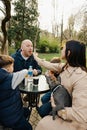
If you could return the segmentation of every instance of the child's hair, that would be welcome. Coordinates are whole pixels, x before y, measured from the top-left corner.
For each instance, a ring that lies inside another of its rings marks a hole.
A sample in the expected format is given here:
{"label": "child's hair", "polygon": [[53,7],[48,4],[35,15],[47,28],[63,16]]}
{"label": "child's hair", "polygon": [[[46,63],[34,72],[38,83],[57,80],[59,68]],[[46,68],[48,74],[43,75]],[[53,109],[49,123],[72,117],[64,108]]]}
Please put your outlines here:
{"label": "child's hair", "polygon": [[[52,63],[60,63],[61,61],[62,60],[58,57],[54,57],[49,61]],[[59,74],[60,73],[51,71],[53,74],[54,72],[54,74],[56,78]]]}
{"label": "child's hair", "polygon": [[0,68],[7,66],[8,65],[12,65],[10,64],[14,63],[14,60],[11,56],[7,55],[1,55],[0,53]]}
{"label": "child's hair", "polygon": [[53,57],[50,62],[53,63],[60,63],[61,61],[62,60],[58,57]]}

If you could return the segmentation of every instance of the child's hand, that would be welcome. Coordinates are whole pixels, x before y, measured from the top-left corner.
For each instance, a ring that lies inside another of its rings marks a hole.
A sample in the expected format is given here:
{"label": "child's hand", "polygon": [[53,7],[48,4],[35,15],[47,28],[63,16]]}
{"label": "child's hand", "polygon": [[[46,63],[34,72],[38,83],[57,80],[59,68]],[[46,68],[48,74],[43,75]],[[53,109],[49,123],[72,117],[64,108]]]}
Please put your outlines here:
{"label": "child's hand", "polygon": [[48,69],[45,73],[46,74],[44,75],[49,77],[49,71]]}
{"label": "child's hand", "polygon": [[51,71],[49,71],[49,77],[54,81],[56,81],[56,77],[55,77],[53,72]]}

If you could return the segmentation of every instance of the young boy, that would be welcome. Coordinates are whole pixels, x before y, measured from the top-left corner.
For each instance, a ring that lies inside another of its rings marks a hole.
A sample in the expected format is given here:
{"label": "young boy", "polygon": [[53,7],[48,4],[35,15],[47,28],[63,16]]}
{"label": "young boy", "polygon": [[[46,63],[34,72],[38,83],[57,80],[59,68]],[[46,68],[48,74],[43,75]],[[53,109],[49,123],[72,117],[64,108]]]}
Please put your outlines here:
{"label": "young boy", "polygon": [[[41,97],[42,106],[41,104],[41,106],[37,108],[37,110],[40,116],[43,117],[49,114],[52,109],[50,100],[51,96],[51,91],[48,92]],[[45,74],[47,81],[51,90],[52,90],[52,88],[59,84],[59,82],[57,78],[58,77],[58,73],[56,72],[50,71],[52,70],[47,70]],[[60,63],[61,61],[59,57],[53,57],[50,62],[53,63]]]}
{"label": "young boy", "polygon": [[11,57],[7,55],[0,55],[0,124],[1,124],[5,126],[13,129],[14,130],[32,130],[32,126],[31,125],[26,119],[27,117],[30,113],[29,109],[27,108],[23,108],[22,103],[20,91],[18,87],[18,86],[23,80],[27,74],[28,72],[28,70],[26,69],[23,70],[15,73],[13,73],[14,59]]}

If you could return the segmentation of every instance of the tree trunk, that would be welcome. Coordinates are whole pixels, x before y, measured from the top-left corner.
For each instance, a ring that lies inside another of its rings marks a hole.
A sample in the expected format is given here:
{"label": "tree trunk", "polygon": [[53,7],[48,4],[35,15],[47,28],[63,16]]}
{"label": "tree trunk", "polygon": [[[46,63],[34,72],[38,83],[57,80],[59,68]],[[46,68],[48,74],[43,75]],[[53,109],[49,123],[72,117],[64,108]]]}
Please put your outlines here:
{"label": "tree trunk", "polygon": [[7,43],[8,39],[7,41],[7,36],[6,23],[10,20],[11,16],[11,5],[10,0],[2,0],[3,3],[5,7],[5,18],[2,20],[1,27],[3,35],[3,36],[4,37],[0,38],[1,44],[1,53],[4,54],[8,54],[8,41]]}

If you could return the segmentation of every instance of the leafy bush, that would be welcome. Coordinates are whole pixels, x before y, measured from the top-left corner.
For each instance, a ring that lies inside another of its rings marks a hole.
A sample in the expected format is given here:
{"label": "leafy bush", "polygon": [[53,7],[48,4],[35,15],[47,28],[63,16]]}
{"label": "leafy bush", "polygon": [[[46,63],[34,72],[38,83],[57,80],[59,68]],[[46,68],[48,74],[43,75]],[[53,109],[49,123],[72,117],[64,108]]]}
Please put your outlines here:
{"label": "leafy bush", "polygon": [[44,40],[45,41],[41,41],[41,43],[39,45],[39,52],[45,53],[47,50],[48,46],[48,42]]}
{"label": "leafy bush", "polygon": [[38,44],[38,48],[39,52],[44,53],[54,53],[59,52],[59,44],[58,39],[53,36],[52,35],[52,34],[47,33],[43,33],[40,38],[40,40]]}

